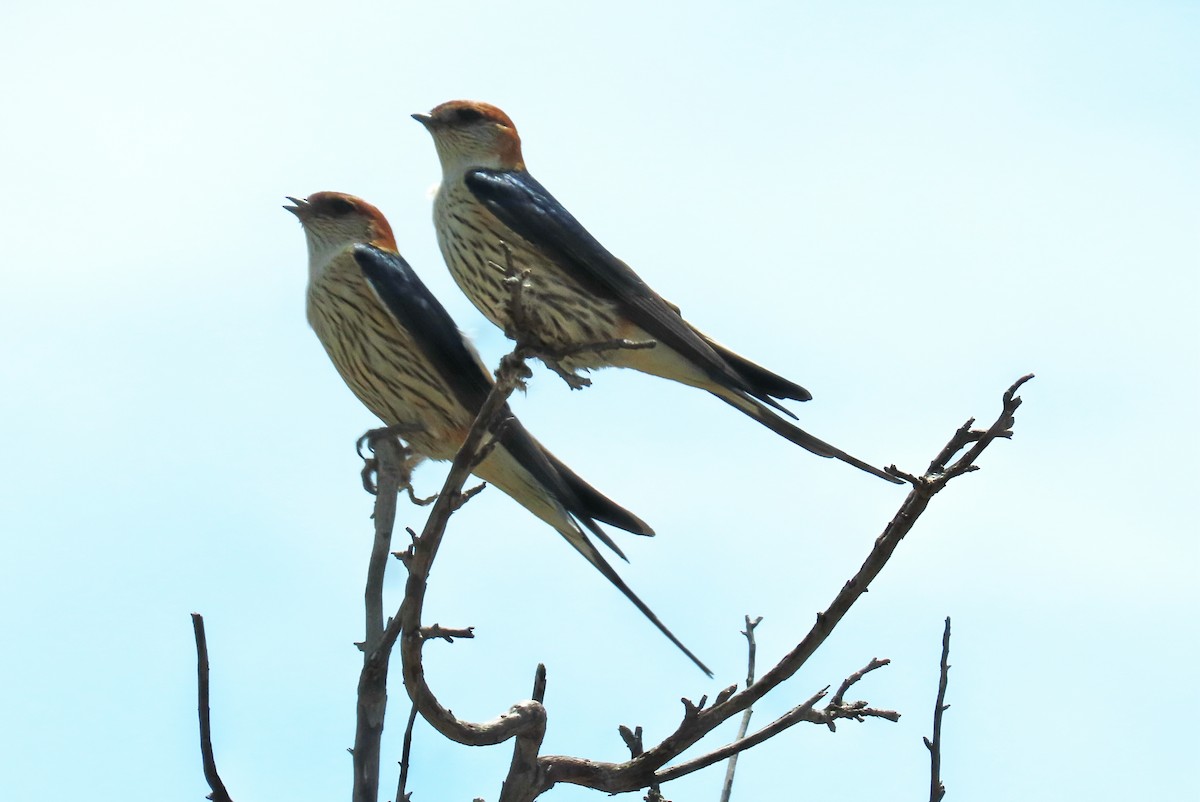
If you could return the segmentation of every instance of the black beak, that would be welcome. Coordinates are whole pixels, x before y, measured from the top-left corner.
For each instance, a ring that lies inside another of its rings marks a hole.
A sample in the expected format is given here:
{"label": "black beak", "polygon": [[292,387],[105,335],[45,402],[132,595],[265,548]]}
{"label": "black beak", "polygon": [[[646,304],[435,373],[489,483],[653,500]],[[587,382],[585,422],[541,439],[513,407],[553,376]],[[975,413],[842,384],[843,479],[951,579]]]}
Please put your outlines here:
{"label": "black beak", "polygon": [[290,196],[285,196],[293,205],[285,205],[281,207],[300,218],[309,206],[308,201],[304,199],[300,199]]}

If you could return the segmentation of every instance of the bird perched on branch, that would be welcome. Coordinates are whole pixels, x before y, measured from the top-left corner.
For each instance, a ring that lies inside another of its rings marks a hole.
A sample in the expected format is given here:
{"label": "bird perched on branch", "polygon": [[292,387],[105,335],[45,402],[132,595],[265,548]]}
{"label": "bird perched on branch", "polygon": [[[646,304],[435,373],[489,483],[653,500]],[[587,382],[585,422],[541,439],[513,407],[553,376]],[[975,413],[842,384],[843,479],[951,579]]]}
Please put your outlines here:
{"label": "bird perched on branch", "polygon": [[[453,460],[494,384],[475,351],[447,313],[398,252],[391,228],[379,209],[355,196],[323,191],[283,207],[297,216],[304,227],[309,253],[308,320],[341,376],[360,401],[387,425],[412,427],[403,437],[417,455],[436,460]],[[552,526],[700,668],[712,674],[670,631],[622,579],[588,539],[585,528],[623,557],[598,521],[644,536],[654,532],[646,523],[593,488],[538,443],[505,406],[501,419],[508,419],[495,444],[473,471]]]}
{"label": "bird perched on branch", "polygon": [[[779,413],[795,418],[778,400],[809,401],[809,391],[728,349],[688,323],[677,308],[652,290],[631,268],[604,248],[526,169],[516,127],[505,112],[487,103],[457,100],[438,105],[431,112],[412,115],[431,133],[444,174],[434,205],[434,220],[441,251],[455,281],[482,313],[511,336],[514,330],[502,270],[507,246],[516,269],[527,272],[524,294],[527,300],[522,328],[530,330],[542,354],[565,353],[563,360],[544,360],[576,387],[589,383],[573,371],[607,366],[628,367],[706,390],[787,439],[820,456],[835,458],[897,484],[901,480],[813,436],[783,419]],[[656,343],[653,348],[578,351],[580,346],[617,341]]]}

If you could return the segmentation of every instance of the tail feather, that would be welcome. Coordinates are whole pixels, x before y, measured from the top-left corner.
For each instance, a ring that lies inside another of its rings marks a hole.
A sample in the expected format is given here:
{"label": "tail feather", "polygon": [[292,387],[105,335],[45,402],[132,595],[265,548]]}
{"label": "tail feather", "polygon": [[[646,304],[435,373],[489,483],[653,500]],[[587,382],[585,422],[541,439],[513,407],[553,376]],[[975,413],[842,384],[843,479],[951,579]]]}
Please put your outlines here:
{"label": "tail feather", "polygon": [[731,391],[712,393],[715,395],[793,443],[819,456],[836,459],[890,482],[902,485],[902,480],[831,445],[780,418],[762,404],[753,399],[737,395]]}
{"label": "tail feather", "polygon": [[[516,463],[508,468],[526,472],[538,486],[570,515],[583,519],[595,519],[638,535],[653,536],[654,530],[636,515],[617,504],[585,481],[539,443],[513,418],[500,438],[508,457]],[[611,538],[601,530],[596,533],[599,539],[624,560],[629,562],[623,552]]]}
{"label": "tail feather", "polygon": [[750,394],[794,418],[794,414],[777,404],[773,399],[786,399],[800,401],[808,401],[812,399],[811,393],[801,386],[777,374],[722,345],[696,329],[697,334],[715,351],[740,375],[745,379]]}
{"label": "tail feather", "polygon": [[579,504],[577,508],[570,511],[578,517],[592,519],[611,525],[636,535],[652,536],[656,533],[649,525],[630,511],[620,506],[589,484],[549,452],[544,452],[547,458],[565,482]]}
{"label": "tail feather", "polygon": [[[668,629],[646,603],[641,600],[609,564],[581,530],[567,531],[559,527],[560,534],[640,610],[645,617],[709,677],[713,676],[712,671]],[[590,519],[583,517],[582,521],[592,533],[604,538],[602,531],[596,523]]]}
{"label": "tail feather", "polygon": [[[620,507],[586,483],[531,438],[518,436],[524,430],[511,425],[506,431],[509,437],[475,468],[475,474],[497,487],[556,530],[619,590],[673,643],[710,677],[711,672],[661,621],[654,613],[624,582],[584,533],[580,523],[624,559],[623,553],[595,521],[600,520],[639,534],[653,534],[653,530],[636,516]],[[521,448],[514,454],[509,445]]]}

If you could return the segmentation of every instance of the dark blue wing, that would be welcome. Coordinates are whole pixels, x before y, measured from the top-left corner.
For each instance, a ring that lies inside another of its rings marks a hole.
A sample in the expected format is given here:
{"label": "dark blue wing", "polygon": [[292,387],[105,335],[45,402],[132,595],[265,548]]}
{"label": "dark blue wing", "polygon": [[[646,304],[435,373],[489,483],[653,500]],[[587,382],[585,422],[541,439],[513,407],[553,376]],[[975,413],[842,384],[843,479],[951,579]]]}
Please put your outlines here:
{"label": "dark blue wing", "polygon": [[399,254],[372,246],[359,244],[354,247],[354,257],[370,285],[391,314],[416,342],[430,362],[455,394],[460,404],[473,413],[481,408],[492,386],[492,380],[448,313]]}
{"label": "dark blue wing", "polygon": [[[399,254],[372,246],[359,244],[354,247],[354,257],[371,287],[400,326],[405,328],[466,410],[473,414],[480,411],[494,383],[448,313]],[[499,438],[505,448],[574,515],[587,522],[594,519],[640,534],[654,534],[644,522],[594,489],[543,448],[520,423],[506,406],[504,414],[512,419]],[[589,528],[618,553],[622,553],[609,538],[589,523]]]}
{"label": "dark blue wing", "polygon": [[617,301],[627,316],[660,343],[684,355],[720,383],[757,396],[756,389],[707,343],[696,332],[669,303],[656,293],[627,265],[608,251],[528,172],[478,169],[466,173],[465,184],[474,196],[498,219],[555,262],[569,269],[571,276],[599,296]]}

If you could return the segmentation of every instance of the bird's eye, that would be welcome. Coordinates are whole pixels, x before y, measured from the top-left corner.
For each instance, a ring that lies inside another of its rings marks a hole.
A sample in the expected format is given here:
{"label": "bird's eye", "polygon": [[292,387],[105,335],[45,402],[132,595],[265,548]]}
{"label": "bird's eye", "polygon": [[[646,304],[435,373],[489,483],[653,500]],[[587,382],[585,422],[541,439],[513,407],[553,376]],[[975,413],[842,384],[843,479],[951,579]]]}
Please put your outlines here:
{"label": "bird's eye", "polygon": [[328,202],[327,207],[330,214],[338,217],[347,215],[354,211],[354,206],[347,200],[340,198],[333,198]]}
{"label": "bird's eye", "polygon": [[462,107],[456,111],[456,121],[463,123],[468,123],[478,121],[483,119],[483,113],[476,108],[468,107]]}

